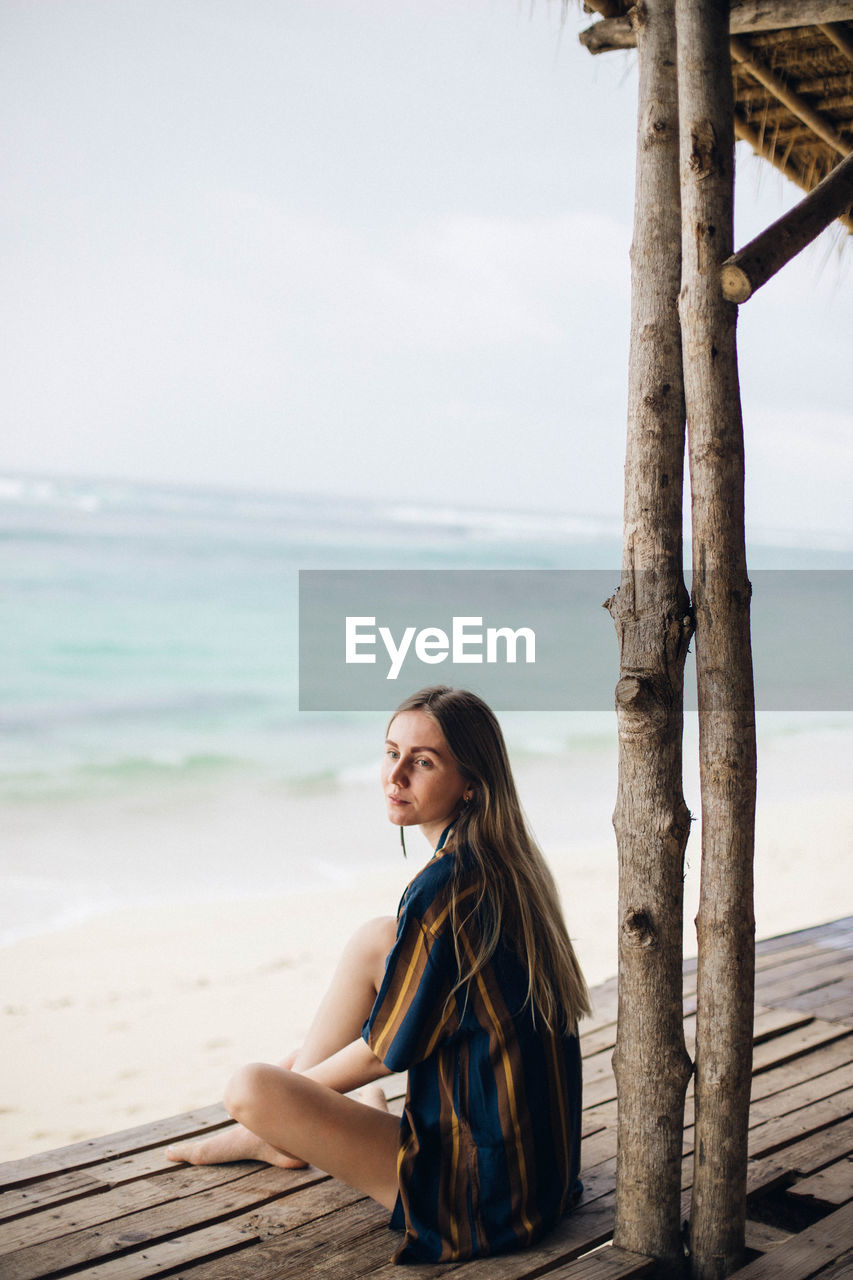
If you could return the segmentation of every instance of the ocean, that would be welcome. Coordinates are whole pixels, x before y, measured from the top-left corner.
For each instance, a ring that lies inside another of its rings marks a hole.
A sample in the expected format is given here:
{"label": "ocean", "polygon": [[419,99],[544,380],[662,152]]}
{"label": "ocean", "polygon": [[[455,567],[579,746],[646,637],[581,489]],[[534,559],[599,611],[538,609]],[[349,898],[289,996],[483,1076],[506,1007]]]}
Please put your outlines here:
{"label": "ocean", "polygon": [[[566,516],[327,497],[211,490],[95,480],[7,475],[0,480],[0,569],[3,585],[3,625],[0,631],[0,819],[2,823],[0,943],[76,921],[121,905],[233,895],[253,879],[272,891],[347,873],[346,838],[309,858],[289,854],[277,826],[282,815],[350,787],[357,789],[376,771],[382,717],[366,713],[299,712],[297,576],[299,569],[613,569],[613,588],[619,583],[620,523],[589,516]],[[615,716],[603,712],[511,713],[503,720],[514,759],[601,761],[610,787],[615,748]],[[849,551],[760,544],[752,559],[763,566],[850,568]],[[853,735],[853,715],[789,715],[765,718],[766,733],[787,734],[813,729]]]}

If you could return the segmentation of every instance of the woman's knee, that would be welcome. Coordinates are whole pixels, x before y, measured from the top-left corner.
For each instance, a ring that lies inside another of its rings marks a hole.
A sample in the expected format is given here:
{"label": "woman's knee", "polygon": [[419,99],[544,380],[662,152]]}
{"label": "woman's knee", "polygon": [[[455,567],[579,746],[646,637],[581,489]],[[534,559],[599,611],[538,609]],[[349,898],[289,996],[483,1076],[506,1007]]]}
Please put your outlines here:
{"label": "woman's knee", "polygon": [[250,1063],[238,1069],[229,1080],[224,1094],[224,1105],[229,1114],[248,1128],[253,1129],[252,1121],[268,1107],[270,1094],[273,1087],[281,1089],[283,1078],[290,1074],[282,1069],[266,1063]]}

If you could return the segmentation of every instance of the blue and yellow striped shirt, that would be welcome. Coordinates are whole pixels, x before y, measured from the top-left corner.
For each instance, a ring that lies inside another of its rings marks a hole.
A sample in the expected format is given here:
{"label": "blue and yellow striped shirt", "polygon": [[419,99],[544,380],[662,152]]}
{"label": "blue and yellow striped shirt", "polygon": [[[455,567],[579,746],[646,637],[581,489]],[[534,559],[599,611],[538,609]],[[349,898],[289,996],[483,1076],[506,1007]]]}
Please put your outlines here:
{"label": "blue and yellow striped shirt", "polygon": [[[470,1258],[530,1245],[555,1223],[579,1197],[581,1062],[577,1037],[535,1023],[526,1000],[527,976],[514,950],[501,942],[488,965],[448,1002],[459,971],[450,926],[450,895],[455,859],[465,857],[465,849],[443,853],[441,848],[410,885],[400,903],[396,944],[387,959],[383,983],[362,1034],[372,1050],[392,1071],[409,1071],[398,1153],[399,1196],[390,1223],[407,1234],[394,1260],[444,1261]],[[478,926],[476,912],[466,916],[462,902],[459,942],[464,952],[476,949]]]}

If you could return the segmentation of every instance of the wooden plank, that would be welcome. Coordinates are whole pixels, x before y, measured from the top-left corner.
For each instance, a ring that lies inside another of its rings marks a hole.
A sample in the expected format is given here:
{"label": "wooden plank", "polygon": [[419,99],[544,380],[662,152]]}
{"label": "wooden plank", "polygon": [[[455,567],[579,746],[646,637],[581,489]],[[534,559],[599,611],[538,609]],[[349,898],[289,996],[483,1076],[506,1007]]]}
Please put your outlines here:
{"label": "wooden plank", "polygon": [[600,1052],[612,1051],[615,1045],[616,1025],[615,1021],[606,1021],[581,1033],[580,1040],[581,1052],[584,1060],[593,1055]]}
{"label": "wooden plank", "polygon": [[103,1182],[82,1171],[75,1170],[45,1181],[25,1184],[4,1193],[0,1199],[0,1222],[26,1215],[59,1203],[64,1203],[91,1194],[103,1192],[107,1189]]}
{"label": "wooden plank", "polygon": [[842,1015],[853,1016],[853,982],[843,982],[839,979],[834,982],[828,982],[820,987],[812,987],[811,991],[804,991],[796,995],[787,997],[785,1003],[789,1009],[811,1012],[818,1018],[828,1020],[824,1011],[830,1007],[838,1007]]}
{"label": "wooden plank", "polygon": [[837,920],[827,920],[826,924],[812,924],[806,929],[794,929],[789,933],[777,933],[771,938],[764,938],[756,944],[762,955],[769,951],[780,951],[789,946],[796,946],[801,942],[824,942],[831,945],[847,940],[853,947],[853,915],[841,915]]}
{"label": "wooden plank", "polygon": [[161,1175],[174,1169],[188,1166],[176,1165],[167,1159],[165,1152],[167,1144],[161,1144],[154,1147],[112,1160],[107,1160],[87,1170],[88,1175],[110,1188],[151,1176]]}
{"label": "wooden plank", "polygon": [[798,1084],[805,1078],[819,1080],[822,1076],[849,1065],[852,1057],[850,1041],[842,1039],[817,1048],[805,1056],[769,1069],[753,1078],[751,1099],[755,1102]]}
{"label": "wooden plank", "polygon": [[827,1098],[775,1118],[750,1129],[749,1136],[749,1149],[750,1157],[768,1154],[797,1141],[804,1136],[832,1126],[853,1116],[853,1090],[849,1088]]}
{"label": "wooden plank", "polygon": [[[27,1243],[27,1231],[7,1249],[2,1264],[3,1280],[31,1280],[59,1269],[82,1264],[170,1235],[194,1226],[241,1212],[280,1197],[297,1188],[282,1182],[285,1170],[255,1166],[255,1171],[236,1175],[227,1182],[220,1180],[211,1186],[207,1173],[221,1173],[223,1167],[193,1169],[194,1182],[172,1182],[173,1194],[164,1198],[164,1185],[151,1188],[158,1203],[143,1208],[150,1184],[143,1183],[133,1189],[138,1198],[123,1195],[124,1205],[115,1216],[103,1218],[101,1207],[107,1196],[127,1192],[126,1187],[97,1197],[93,1213],[80,1212],[80,1218],[91,1224],[81,1228],[67,1216],[53,1235],[42,1235],[38,1243]],[[27,1228],[35,1220],[33,1216],[20,1221],[19,1226]],[[316,1180],[322,1177],[316,1169],[290,1172],[311,1173]],[[150,1180],[158,1184],[167,1184],[171,1180],[165,1177]],[[79,1210],[85,1210],[89,1202],[76,1202]],[[235,1171],[239,1166],[224,1166]]]}
{"label": "wooden plank", "polygon": [[796,1182],[788,1191],[788,1197],[798,1201],[813,1201],[823,1204],[841,1206],[853,1199],[853,1157],[847,1155],[842,1159],[811,1175]]}
{"label": "wooden plank", "polygon": [[817,1275],[848,1251],[853,1237],[853,1203],[829,1215],[813,1226],[801,1232],[768,1254],[756,1260],[735,1273],[736,1280],[806,1280]]}
{"label": "wooden plank", "polygon": [[612,1072],[610,1075],[584,1086],[584,1097],[589,1106],[597,1106],[616,1100],[616,1084]]}
{"label": "wooden plank", "polygon": [[827,989],[825,997],[820,1003],[815,1005],[810,1011],[823,1020],[847,1027],[853,1027],[853,1001],[850,994],[837,992],[833,994],[832,989]]}
{"label": "wooden plank", "polygon": [[820,1272],[819,1280],[850,1280],[853,1275],[853,1246]]}
{"label": "wooden plank", "polygon": [[77,1168],[87,1167],[100,1161],[169,1142],[193,1137],[220,1127],[232,1121],[220,1103],[211,1106],[132,1128],[113,1134],[77,1143],[51,1151],[0,1164],[0,1190],[47,1175]]}
{"label": "wooden plank", "polygon": [[593,1134],[602,1129],[615,1129],[617,1104],[615,1100],[591,1106],[585,1107],[582,1113],[582,1134],[584,1138]]}
{"label": "wooden plank", "polygon": [[848,1062],[836,1070],[814,1078],[799,1079],[788,1087],[770,1095],[752,1102],[750,1114],[750,1127],[769,1121],[782,1114],[805,1108],[839,1093],[846,1093],[849,1098],[853,1084],[853,1062]]}
{"label": "wooden plank", "polygon": [[[753,1046],[762,1044],[786,1034],[800,1030],[815,1021],[815,1015],[811,1012],[761,1006],[755,1009],[754,1018]],[[685,1041],[688,1053],[692,1055],[695,1051],[695,1040],[696,1020],[695,1013],[687,1013],[684,1020],[684,1029]],[[822,1043],[822,1037],[818,1037],[818,1041]]]}
{"label": "wooden plank", "polygon": [[794,1232],[777,1227],[772,1224],[747,1218],[745,1240],[747,1249],[759,1253],[765,1253],[790,1239]]}
{"label": "wooden plank", "polygon": [[586,1171],[591,1170],[609,1160],[615,1159],[617,1143],[615,1127],[608,1127],[591,1136],[582,1143],[581,1179],[586,1187]]}
{"label": "wooden plank", "polygon": [[[794,1009],[798,1006],[788,1003],[812,991],[831,989],[837,979],[830,978],[822,980],[828,966],[823,966],[807,973],[786,974],[783,982],[781,974],[778,983],[761,987],[756,996],[756,1003],[761,1006],[774,1009],[785,1008]],[[848,975],[853,964],[853,957],[847,967]]]}
{"label": "wooden plank", "polygon": [[772,981],[775,974],[784,968],[789,969],[797,967],[807,968],[811,964],[824,962],[828,955],[836,954],[822,944],[813,942],[804,942],[792,947],[762,952],[757,951],[757,973],[761,973],[761,981]]}
{"label": "wooden plank", "polygon": [[849,945],[853,948],[853,916],[847,916],[822,924],[761,940],[756,944],[758,953],[763,955],[797,946],[811,943],[829,946]]}
{"label": "wooden plank", "polygon": [[776,1186],[790,1185],[796,1174],[809,1174],[846,1157],[853,1148],[853,1120],[847,1120],[808,1136],[781,1149],[751,1160],[747,1172],[747,1195],[752,1198]]}
{"label": "wooden plank", "polygon": [[169,1238],[124,1255],[100,1261],[93,1266],[74,1273],[74,1280],[145,1280],[205,1260],[218,1260],[225,1256],[231,1257],[242,1249],[251,1249],[257,1243],[298,1229],[306,1223],[366,1199],[363,1195],[335,1180],[329,1179],[313,1188],[311,1195],[295,1195],[274,1201],[258,1210]]}
{"label": "wooden plank", "polygon": [[610,1052],[593,1054],[583,1061],[583,1089],[584,1111],[616,1099],[616,1083],[613,1073]]}
{"label": "wooden plank", "polygon": [[21,1216],[49,1206],[62,1204],[153,1175],[165,1174],[179,1168],[166,1159],[164,1143],[115,1160],[109,1160],[82,1169],[46,1176],[37,1180],[24,1182],[0,1194],[0,1221]]}
{"label": "wooden plank", "polygon": [[850,961],[839,957],[834,953],[824,957],[823,962],[804,969],[798,966],[790,970],[785,966],[782,972],[777,972],[773,980],[761,984],[760,999],[763,1004],[778,1004],[790,997],[800,997],[805,994],[850,979]]}
{"label": "wooden plank", "polygon": [[757,952],[757,990],[797,971],[806,974],[825,965],[839,962],[853,953],[853,947],[832,947],[825,944],[806,943],[788,950],[777,950],[762,954]]}
{"label": "wooden plank", "polygon": [[[760,1189],[791,1182],[797,1171],[810,1172],[849,1153],[853,1135],[850,1094],[849,1089],[813,1105],[788,1111],[785,1094],[779,1096],[777,1116],[750,1129],[749,1138],[750,1163],[748,1173],[750,1194],[754,1194]],[[690,1158],[694,1142],[694,1127],[688,1123],[684,1131],[682,1186],[686,1191],[692,1184],[692,1162]],[[798,1100],[791,1089],[792,1101]]]}
{"label": "wooden plank", "polygon": [[798,1058],[818,1047],[847,1038],[853,1048],[853,1040],[849,1029],[837,1023],[832,1023],[819,1019],[815,1019],[805,1027],[755,1046],[753,1054],[753,1076]]}
{"label": "wooden plank", "polygon": [[620,1249],[612,1245],[606,1245],[595,1252],[569,1264],[548,1271],[549,1280],[628,1280],[632,1277],[653,1274],[656,1264],[652,1258],[646,1257]]}
{"label": "wooden plank", "polygon": [[[18,1249],[71,1234],[92,1226],[112,1222],[138,1210],[171,1203],[213,1187],[222,1186],[244,1179],[260,1168],[270,1168],[254,1162],[243,1162],[227,1165],[195,1167],[175,1164],[157,1176],[113,1188],[105,1188],[101,1193],[41,1210],[0,1225],[0,1257]],[[279,1170],[279,1186],[283,1195],[288,1190],[287,1171]],[[321,1175],[315,1170],[311,1170],[315,1181]],[[306,1175],[308,1169],[290,1173]]]}
{"label": "wooden plank", "polygon": [[[809,1174],[846,1157],[853,1141],[853,1121],[842,1121],[838,1125],[819,1131],[768,1155],[750,1160],[747,1171],[747,1215],[753,1204],[759,1204],[769,1193],[786,1192],[796,1183],[799,1175]],[[690,1215],[692,1190],[690,1183],[692,1172],[692,1161],[686,1157],[683,1163],[684,1191],[682,1198],[682,1217],[686,1222]]]}
{"label": "wooden plank", "polygon": [[775,1037],[798,1029],[809,1024],[813,1019],[811,1014],[779,1007],[767,1007],[757,1004],[754,1013],[754,1028],[753,1045],[759,1044]]}
{"label": "wooden plank", "polygon": [[[853,1064],[845,1057],[841,1066],[834,1071],[803,1079],[802,1071],[798,1064],[789,1065],[759,1077],[761,1084],[772,1083],[762,1098],[753,1098],[750,1111],[750,1128],[756,1128],[769,1122],[781,1122],[782,1118],[853,1087]],[[688,1098],[685,1110],[685,1141],[692,1145],[693,1099]]]}
{"label": "wooden plank", "polygon": [[332,1277],[355,1280],[387,1262],[400,1237],[388,1230],[389,1212],[374,1202],[363,1198],[342,1211],[331,1213],[277,1237],[273,1236],[256,1243],[250,1248],[215,1259],[201,1260],[186,1272],[193,1280],[302,1280]]}
{"label": "wooden plank", "polygon": [[[850,1062],[853,1051],[853,1043],[847,1030],[796,1011],[760,1007],[756,1013],[755,1025],[756,1029],[755,1043],[762,1048],[754,1053],[754,1059],[758,1074],[753,1083],[753,1098],[760,1098],[779,1091],[788,1084],[799,1083],[806,1069],[810,1076],[820,1076]],[[601,1108],[610,1106],[616,1095],[615,1084],[609,1062],[604,1055],[593,1054],[584,1064],[585,1097],[585,1113],[595,1113]],[[778,1083],[775,1074],[782,1070],[789,1074]]]}
{"label": "wooden plank", "polygon": [[851,959],[839,958],[837,953],[825,954],[807,967],[782,965],[772,971],[772,982],[768,974],[766,980],[757,985],[756,1000],[759,1004],[776,1007],[790,999],[850,977]]}

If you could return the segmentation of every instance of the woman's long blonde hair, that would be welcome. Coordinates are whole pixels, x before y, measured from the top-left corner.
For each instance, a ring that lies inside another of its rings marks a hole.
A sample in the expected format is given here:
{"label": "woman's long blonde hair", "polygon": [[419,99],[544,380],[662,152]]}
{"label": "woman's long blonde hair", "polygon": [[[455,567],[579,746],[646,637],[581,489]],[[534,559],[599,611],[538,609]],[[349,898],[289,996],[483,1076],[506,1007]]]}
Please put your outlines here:
{"label": "woman's long blonde hair", "polygon": [[[422,710],[437,722],[458,769],[470,784],[471,800],[461,808],[448,843],[469,853],[464,865],[456,861],[451,902],[451,922],[460,975],[458,990],[488,963],[503,935],[515,950],[527,972],[527,1001],[549,1029],[574,1030],[579,1018],[591,1012],[588,991],[564,924],[555,882],[539,848],[528,829],[517,795],[501,727],[492,711],[475,693],[436,685],[413,694],[396,709],[394,716],[409,710]],[[472,873],[479,890],[474,909],[485,924],[474,956],[462,956],[459,938],[458,895]]]}

